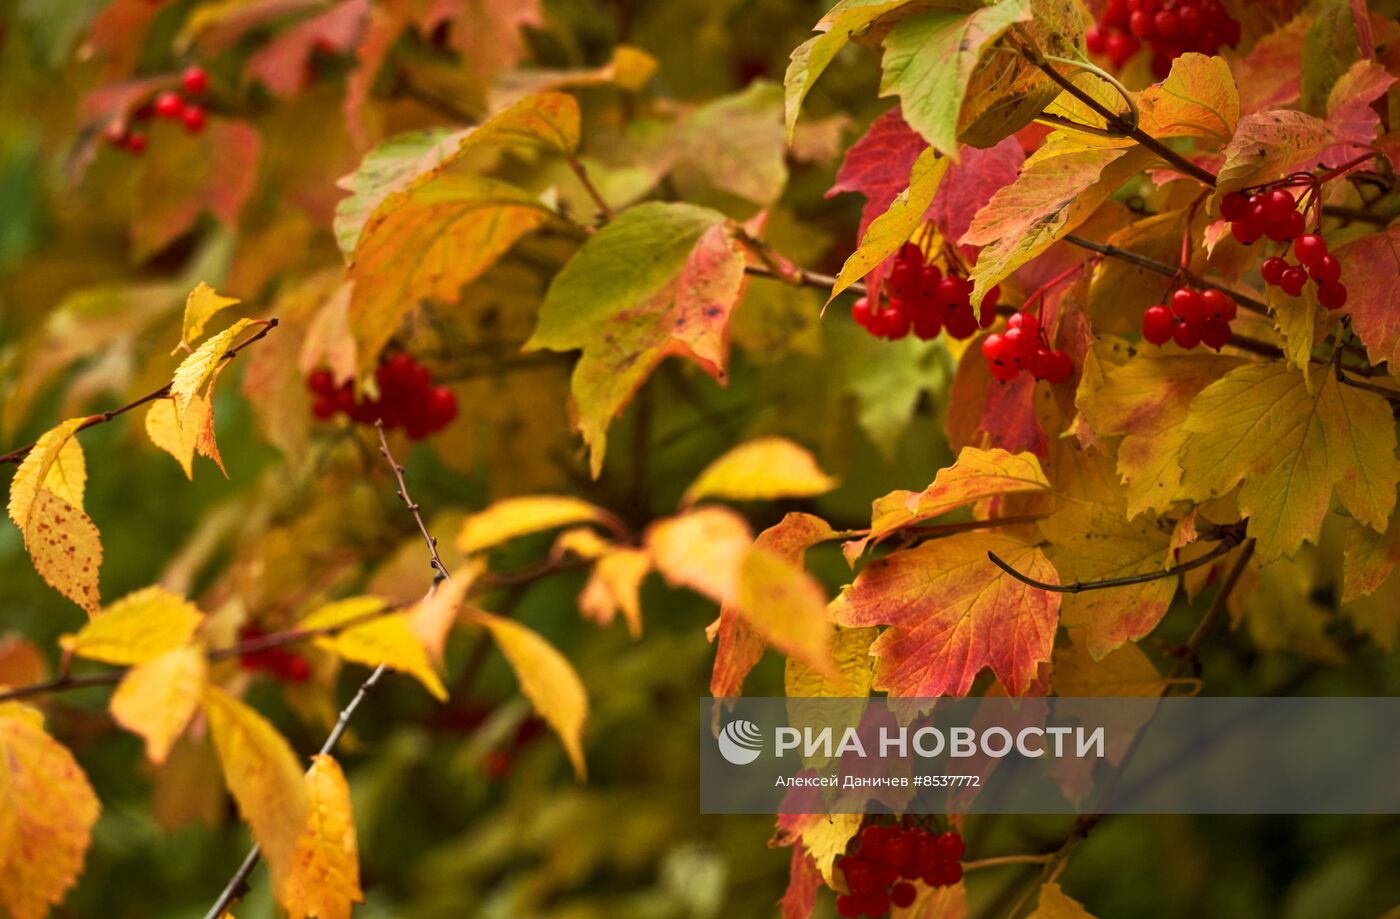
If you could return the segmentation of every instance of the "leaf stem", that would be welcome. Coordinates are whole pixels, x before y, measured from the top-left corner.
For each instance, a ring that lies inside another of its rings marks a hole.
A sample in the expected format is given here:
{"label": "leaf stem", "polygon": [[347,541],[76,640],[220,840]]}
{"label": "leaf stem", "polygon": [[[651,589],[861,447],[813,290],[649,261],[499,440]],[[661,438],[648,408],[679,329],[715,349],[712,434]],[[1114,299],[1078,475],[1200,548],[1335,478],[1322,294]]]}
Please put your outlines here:
{"label": "leaf stem", "polygon": [[600,212],[605,222],[611,221],[616,216],[614,211],[591,180],[586,168],[576,154],[569,154],[565,158],[569,166]]}
{"label": "leaf stem", "polygon": [[1212,562],[1234,549],[1239,543],[1238,533],[1228,533],[1214,549],[1202,556],[1161,571],[1094,581],[1081,581],[1068,584],[1053,584],[1037,580],[1023,574],[992,552],[987,553],[990,560],[1009,575],[1025,584],[1048,592],[1077,594],[1085,591],[1135,585],[1169,578]]}

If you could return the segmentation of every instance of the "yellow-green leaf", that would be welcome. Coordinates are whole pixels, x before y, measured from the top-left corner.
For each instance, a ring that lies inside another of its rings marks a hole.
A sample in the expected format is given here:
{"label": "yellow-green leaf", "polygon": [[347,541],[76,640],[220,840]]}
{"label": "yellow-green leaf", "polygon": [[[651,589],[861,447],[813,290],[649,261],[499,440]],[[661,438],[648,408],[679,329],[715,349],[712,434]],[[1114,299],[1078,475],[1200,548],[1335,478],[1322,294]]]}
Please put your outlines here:
{"label": "yellow-green leaf", "polygon": [[1383,397],[1338,383],[1332,374],[1324,375],[1314,396],[1309,394],[1302,374],[1278,363],[1260,363],[1238,368],[1203,390],[1193,401],[1183,425],[1189,436],[1182,454],[1182,497],[1197,500],[1228,493],[1239,484],[1239,512],[1249,518],[1248,533],[1258,540],[1258,555],[1263,562],[1294,553],[1304,540],[1316,542],[1335,489],[1343,505],[1358,521],[1383,530],[1395,504],[1400,465],[1395,456],[1396,440],[1392,411]]}
{"label": "yellow-green leaf", "polygon": [[197,708],[207,680],[207,663],[202,645],[192,643],[178,647],[134,667],[122,678],[109,703],[114,721],[145,739],[148,758],[156,765],[164,762],[171,747],[185,729]]}
{"label": "yellow-green leaf", "polygon": [[131,593],[111,604],[76,634],[63,636],[60,641],[65,650],[80,657],[116,664],[131,665],[145,663],[188,643],[203,619],[202,613],[183,597],[159,586],[151,586]]}
{"label": "yellow-green leaf", "polygon": [[259,713],[225,691],[208,685],[201,698],[227,786],[269,865],[274,890],[281,890],[291,872],[298,839],[307,822],[309,803],[302,770],[292,749],[284,737]]}
{"label": "yellow-green leaf", "polygon": [[202,334],[209,320],[216,314],[226,308],[240,303],[240,299],[221,296],[208,284],[201,281],[187,297],[182,327],[182,337],[179,347],[189,348]]}
{"label": "yellow-green leaf", "polygon": [[309,817],[298,839],[290,870],[277,897],[292,919],[314,916],[318,919],[350,919],[352,904],[364,901],[360,886],[358,850],[348,785],[339,764],[329,755],[317,755],[305,777]]}
{"label": "yellow-green leaf", "polygon": [[494,503],[482,511],[466,518],[457,539],[457,548],[464,554],[474,553],[500,544],[520,536],[580,523],[596,523],[611,527],[620,526],[612,515],[601,508],[577,498],[554,495],[535,495],[504,499]]}
{"label": "yellow-green leaf", "polygon": [[841,50],[847,46],[852,35],[858,33],[883,15],[905,4],[909,0],[841,0],[826,13],[812,30],[821,33],[800,45],[791,53],[790,62],[785,74],[785,118],[788,141],[791,142],[802,103],[816,81]]}
{"label": "yellow-green leaf", "polygon": [[170,391],[182,424],[190,404],[214,377],[228,351],[245,330],[255,324],[255,320],[244,318],[238,320],[226,329],[208,339],[197,349],[183,360],[174,373]]}
{"label": "yellow-green leaf", "polygon": [[912,167],[909,186],[896,197],[886,212],[873,220],[867,228],[858,247],[844,262],[829,297],[828,302],[862,278],[906,242],[922,222],[951,160],[930,147],[921,153]]}
{"label": "yellow-green leaf", "polygon": [[89,782],[70,752],[45,732],[38,711],[12,703],[0,706],[0,905],[12,919],[45,919],[51,907],[58,906],[80,875],[101,806]]}
{"label": "yellow-green leaf", "polygon": [[581,735],[589,712],[587,693],[575,670],[565,657],[539,634],[515,621],[471,608],[466,614],[467,618],[487,628],[514,671],[524,693],[539,714],[558,734],[579,778],[586,774]]}
{"label": "yellow-green leaf", "polygon": [[686,491],[683,502],[693,503],[703,498],[725,498],[735,500],[764,500],[788,497],[809,497],[825,493],[833,489],[837,482],[822,471],[809,451],[784,437],[764,437],[750,441],[732,449],[706,467]]}
{"label": "yellow-green leaf", "polygon": [[316,643],[348,660],[372,667],[383,665],[415,677],[439,700],[447,700],[447,691],[431,664],[425,646],[414,633],[407,614],[399,613],[375,615],[386,608],[386,601],[375,597],[356,597],[327,604],[312,612],[299,623],[299,627],[306,630],[330,629],[345,625],[344,629],[332,635],[317,638]]}

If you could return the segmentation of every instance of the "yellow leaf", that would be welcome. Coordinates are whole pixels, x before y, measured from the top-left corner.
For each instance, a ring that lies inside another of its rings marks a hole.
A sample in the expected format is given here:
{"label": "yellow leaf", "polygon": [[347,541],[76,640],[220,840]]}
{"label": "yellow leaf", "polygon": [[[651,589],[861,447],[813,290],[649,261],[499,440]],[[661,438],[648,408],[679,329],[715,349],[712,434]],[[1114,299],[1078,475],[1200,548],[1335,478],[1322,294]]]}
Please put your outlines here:
{"label": "yellow leaf", "polygon": [[850,841],[860,829],[864,817],[859,814],[820,815],[801,830],[802,845],[813,859],[824,880],[830,885],[832,879],[832,870],[835,859],[844,853]]}
{"label": "yellow leaf", "polygon": [[203,646],[193,643],[178,647],[131,669],[121,680],[110,701],[110,709],[116,723],[144,738],[149,759],[156,764],[162,763],[194,714],[206,684],[207,663]]}
{"label": "yellow leaf", "polygon": [[[61,497],[69,504],[81,509],[85,469],[80,448],[75,461],[71,454],[66,460],[61,460],[74,433],[86,422],[87,418],[72,418],[61,423],[40,436],[33,447],[20,464],[11,482],[7,514],[22,532],[27,530],[34,503],[41,488],[46,489]],[[84,470],[75,487],[67,482],[70,476],[76,476],[79,468]],[[74,496],[78,497],[76,502],[69,499]]]}
{"label": "yellow leaf", "polygon": [[722,604],[736,600],[740,564],[753,541],[751,530],[743,518],[727,508],[711,506],[690,511],[655,522],[647,530],[645,542],[658,569],[668,583],[689,588]]}
{"label": "yellow leaf", "polygon": [[429,660],[427,651],[410,626],[409,616],[404,613],[374,615],[388,607],[383,599],[374,597],[356,597],[330,603],[312,612],[299,623],[300,628],[310,630],[333,628],[350,623],[342,632],[316,639],[317,644],[350,661],[373,667],[383,665],[415,677],[439,700],[446,700],[447,692]]}
{"label": "yellow leaf", "polygon": [[226,692],[214,686],[207,686],[202,696],[202,703],[227,785],[255,839],[262,849],[272,875],[274,890],[281,890],[292,869],[297,842],[306,823],[309,810],[308,795],[297,758],[284,737],[259,713]]}
{"label": "yellow leaf", "polygon": [[831,292],[828,303],[870,271],[907,241],[922,221],[951,162],[950,158],[939,156],[931,146],[920,154],[912,167],[909,186],[897,196],[886,212],[873,220],[862,237],[859,246],[845,261]]}
{"label": "yellow leaf", "polygon": [[144,429],[152,443],[158,448],[170,454],[181,466],[188,478],[192,479],[193,458],[195,450],[195,433],[192,426],[181,426],[173,399],[166,398],[155,401],[146,412]]}
{"label": "yellow leaf", "polygon": [[1055,882],[1045,883],[1041,889],[1038,906],[1028,919],[1095,919],[1092,915],[1086,911],[1082,905],[1067,896]]}
{"label": "yellow leaf", "polygon": [[1192,402],[1183,426],[1189,435],[1182,453],[1182,497],[1198,500],[1223,495],[1240,485],[1238,500],[1241,514],[1249,518],[1248,534],[1258,539],[1257,554],[1262,563],[1294,553],[1304,540],[1316,542],[1335,489],[1342,503],[1358,521],[1383,531],[1395,504],[1400,465],[1395,456],[1396,438],[1391,408],[1382,396],[1339,384],[1332,374],[1323,375],[1315,396],[1309,394],[1302,375],[1279,363],[1260,363],[1238,368],[1204,389]]}
{"label": "yellow leaf", "polygon": [[468,609],[465,617],[487,628],[514,671],[524,693],[539,714],[558,734],[580,780],[586,773],[582,744],[582,732],[589,710],[587,693],[575,670],[565,657],[539,634],[513,620],[474,609]]}
{"label": "yellow leaf", "polygon": [[797,659],[835,679],[840,676],[831,657],[833,627],[827,609],[827,596],[820,583],[803,569],[802,564],[761,545],[754,545],[740,562],[737,608],[766,642],[785,655]]}
{"label": "yellow leaf", "polygon": [[145,663],[188,643],[203,619],[203,614],[186,599],[159,586],[151,586],[131,593],[111,604],[75,635],[65,635],[59,640],[64,649],[74,655],[115,664],[130,665]]}
{"label": "yellow leaf", "polygon": [[471,553],[495,546],[517,537],[573,524],[592,522],[612,526],[620,526],[614,517],[606,511],[580,499],[546,494],[505,499],[494,503],[481,512],[467,517],[457,539],[457,548],[464,553]]}
{"label": "yellow leaf", "polygon": [[216,314],[226,308],[240,303],[240,299],[221,296],[206,283],[201,281],[187,297],[182,328],[182,338],[179,346],[175,349],[188,348],[201,336],[209,320]]}
{"label": "yellow leaf", "polygon": [[183,360],[174,373],[170,391],[180,419],[184,423],[189,406],[194,399],[214,377],[225,355],[243,331],[255,324],[255,320],[243,318],[207,340]]}
{"label": "yellow leaf", "polygon": [[43,919],[62,900],[81,872],[100,804],[88,780],[68,750],[43,731],[41,716],[34,709],[13,704],[0,706],[0,904],[12,919]]}
{"label": "yellow leaf", "polygon": [[765,437],[750,441],[731,450],[707,466],[687,490],[683,499],[685,504],[692,504],[701,499],[718,497],[736,500],[761,500],[788,497],[809,497],[833,490],[837,482],[822,471],[808,450],[783,437]]}
{"label": "yellow leaf", "polygon": [[99,531],[88,515],[45,489],[41,489],[31,507],[29,524],[25,532],[25,544],[36,570],[46,582],[92,615],[101,607],[98,580],[103,554]]}
{"label": "yellow leaf", "polygon": [[1233,137],[1240,114],[1240,99],[1229,64],[1223,57],[1186,53],[1173,59],[1168,77],[1162,82],[1148,87],[1139,98],[1140,117],[1139,127],[1155,138],[1189,136],[1202,137],[1221,144],[1228,143]]}
{"label": "yellow leaf", "polygon": [[290,871],[278,898],[292,919],[314,916],[320,919],[350,919],[351,904],[364,902],[360,886],[357,842],[347,782],[338,763],[329,755],[317,755],[304,778],[310,815],[298,839]]}
{"label": "yellow leaf", "polygon": [[1096,661],[1087,652],[1087,648],[1075,643],[1057,648],[1054,654],[1052,684],[1057,695],[1068,697],[1159,697],[1166,684],[1153,663],[1137,644],[1125,644]]}
{"label": "yellow leaf", "polygon": [[468,566],[466,571],[461,570],[450,580],[442,583],[427,597],[415,604],[406,614],[412,633],[421,643],[436,666],[442,667],[446,639],[457,620],[462,601],[472,584],[479,569]]}
{"label": "yellow leaf", "polygon": [[610,624],[620,610],[633,638],[640,636],[642,628],[639,594],[640,586],[651,566],[651,556],[645,551],[633,549],[619,549],[606,552],[596,562],[589,580],[579,598],[580,609],[587,616],[603,625]]}

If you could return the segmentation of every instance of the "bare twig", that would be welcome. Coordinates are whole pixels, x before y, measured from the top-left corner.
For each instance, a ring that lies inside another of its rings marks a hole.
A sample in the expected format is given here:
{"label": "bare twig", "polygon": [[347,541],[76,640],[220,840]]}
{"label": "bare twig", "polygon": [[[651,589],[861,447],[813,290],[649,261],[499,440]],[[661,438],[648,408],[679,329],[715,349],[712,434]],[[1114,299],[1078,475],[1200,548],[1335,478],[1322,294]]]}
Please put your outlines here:
{"label": "bare twig", "polygon": [[1254,551],[1255,540],[1251,537],[1243,542],[1239,556],[1227,575],[1218,594],[1181,649],[1179,658],[1167,675],[1168,686],[1164,686],[1162,694],[1166,695],[1173,681],[1180,677],[1189,662],[1195,660],[1201,646],[1214,625],[1219,620],[1227,606],[1229,598],[1242,575]]}
{"label": "bare twig", "polygon": [[615,212],[592,181],[584,165],[576,155],[571,154],[565,157],[567,163],[603,217],[605,222],[614,219]]}
{"label": "bare twig", "polygon": [[[75,433],[108,422],[117,417],[155,400],[169,397],[172,384],[168,383],[163,386],[120,407],[91,416],[76,428]],[[240,352],[263,338],[279,324],[279,320],[274,317],[262,322],[262,326],[256,334],[226,351],[221,360],[226,361],[232,360]],[[37,442],[32,442],[26,445],[14,449],[0,456],[0,463],[18,464],[35,447]]]}
{"label": "bare twig", "polygon": [[[837,279],[833,276],[798,268],[790,274],[779,272],[765,265],[749,264],[745,269],[748,274],[759,277],[769,278],[801,286],[810,286],[830,290],[836,283]],[[847,291],[862,296],[868,294],[865,283],[857,282],[848,286]]]}
{"label": "bare twig", "polygon": [[1202,556],[1161,571],[1148,572],[1144,574],[1067,584],[1053,584],[1037,580],[1023,574],[992,552],[987,553],[990,560],[1010,576],[1030,586],[1050,592],[1075,594],[1086,591],[1127,586],[1169,578],[1210,563],[1229,552],[1240,543],[1237,534],[1229,533],[1214,549]]}

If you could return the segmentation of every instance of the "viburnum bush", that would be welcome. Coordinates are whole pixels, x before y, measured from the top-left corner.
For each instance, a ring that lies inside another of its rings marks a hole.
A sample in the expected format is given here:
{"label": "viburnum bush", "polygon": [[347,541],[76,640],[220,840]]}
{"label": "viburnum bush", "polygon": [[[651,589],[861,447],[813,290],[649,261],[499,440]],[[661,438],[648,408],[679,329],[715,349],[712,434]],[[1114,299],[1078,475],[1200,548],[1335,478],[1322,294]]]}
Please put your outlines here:
{"label": "viburnum bush", "polygon": [[[1248,823],[1113,817],[920,815],[697,816],[695,697],[1393,694],[1400,591],[1396,435],[1400,310],[1400,28],[1383,2],[1203,0],[769,3],[336,0],[322,3],[113,0],[0,5],[0,446],[12,526],[0,549],[0,911],[9,916],[203,914],[465,916],[979,916],[1380,915],[1397,903],[1394,825],[1341,818]],[[1083,776],[1054,776],[1075,801]]]}

